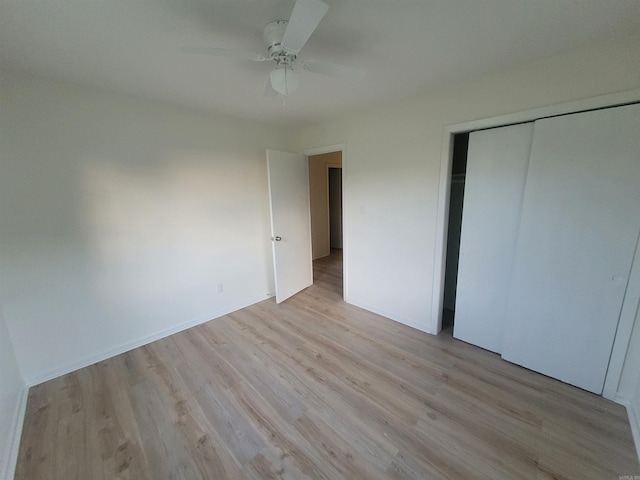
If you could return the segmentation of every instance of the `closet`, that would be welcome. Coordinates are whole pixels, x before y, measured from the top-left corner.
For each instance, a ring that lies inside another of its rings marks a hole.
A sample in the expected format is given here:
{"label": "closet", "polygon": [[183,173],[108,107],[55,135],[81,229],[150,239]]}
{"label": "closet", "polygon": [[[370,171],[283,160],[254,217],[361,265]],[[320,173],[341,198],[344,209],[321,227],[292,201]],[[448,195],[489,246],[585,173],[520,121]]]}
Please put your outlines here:
{"label": "closet", "polygon": [[601,395],[640,229],[640,105],[636,104],[537,120],[529,123],[470,133],[460,249],[454,337],[499,353],[507,360]]}

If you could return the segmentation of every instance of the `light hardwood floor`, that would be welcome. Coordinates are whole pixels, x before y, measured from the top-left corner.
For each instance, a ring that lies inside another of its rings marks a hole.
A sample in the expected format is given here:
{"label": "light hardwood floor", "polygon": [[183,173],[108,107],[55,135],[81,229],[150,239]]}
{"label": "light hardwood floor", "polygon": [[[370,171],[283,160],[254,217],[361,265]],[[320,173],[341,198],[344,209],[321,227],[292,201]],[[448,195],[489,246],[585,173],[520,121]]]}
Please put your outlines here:
{"label": "light hardwood floor", "polygon": [[272,299],[45,383],[30,389],[16,479],[49,479],[263,479],[267,478],[368,479],[618,479],[620,475],[640,475],[625,409],[602,398],[500,360],[499,356],[453,339],[449,333],[433,337],[341,302],[340,255],[315,261],[315,285],[279,306]]}

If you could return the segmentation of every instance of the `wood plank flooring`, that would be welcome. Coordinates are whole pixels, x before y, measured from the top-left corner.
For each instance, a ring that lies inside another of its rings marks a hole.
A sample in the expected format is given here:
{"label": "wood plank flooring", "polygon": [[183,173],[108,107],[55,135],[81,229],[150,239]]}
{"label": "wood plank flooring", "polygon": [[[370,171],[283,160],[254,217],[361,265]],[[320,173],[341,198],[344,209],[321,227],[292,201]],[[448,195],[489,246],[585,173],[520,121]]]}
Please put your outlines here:
{"label": "wood plank flooring", "polygon": [[319,479],[617,479],[622,475],[640,475],[626,412],[620,405],[500,360],[499,356],[455,340],[448,333],[433,337],[344,303],[341,299],[341,258],[338,253],[314,263],[315,285],[278,306],[272,299],[34,387],[30,391],[16,475],[17,480],[60,479]]}

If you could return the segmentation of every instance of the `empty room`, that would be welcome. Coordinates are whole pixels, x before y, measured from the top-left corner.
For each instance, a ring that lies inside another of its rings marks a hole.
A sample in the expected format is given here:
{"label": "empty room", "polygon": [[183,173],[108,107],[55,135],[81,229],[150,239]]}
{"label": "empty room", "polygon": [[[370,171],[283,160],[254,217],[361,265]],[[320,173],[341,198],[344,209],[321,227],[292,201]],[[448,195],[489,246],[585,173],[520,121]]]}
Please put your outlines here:
{"label": "empty room", "polygon": [[74,479],[620,479],[640,478],[640,6],[638,0],[597,1],[431,0],[0,0],[0,479]]}

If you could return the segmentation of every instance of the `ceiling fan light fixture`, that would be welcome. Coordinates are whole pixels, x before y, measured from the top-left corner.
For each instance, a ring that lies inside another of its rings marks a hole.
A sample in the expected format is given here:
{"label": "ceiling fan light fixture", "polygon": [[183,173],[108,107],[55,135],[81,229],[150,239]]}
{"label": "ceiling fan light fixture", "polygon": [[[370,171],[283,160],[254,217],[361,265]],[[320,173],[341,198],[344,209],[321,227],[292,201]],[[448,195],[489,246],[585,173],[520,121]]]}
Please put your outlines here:
{"label": "ceiling fan light fixture", "polygon": [[270,76],[271,85],[275,91],[286,97],[289,94],[297,90],[299,83],[298,73],[289,68],[277,68],[271,71]]}

